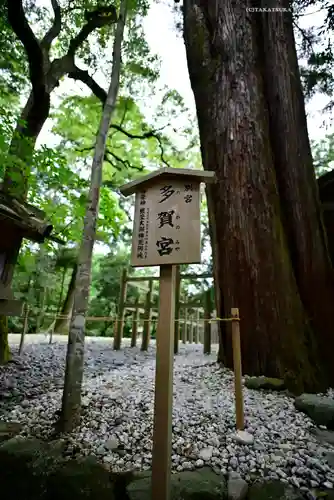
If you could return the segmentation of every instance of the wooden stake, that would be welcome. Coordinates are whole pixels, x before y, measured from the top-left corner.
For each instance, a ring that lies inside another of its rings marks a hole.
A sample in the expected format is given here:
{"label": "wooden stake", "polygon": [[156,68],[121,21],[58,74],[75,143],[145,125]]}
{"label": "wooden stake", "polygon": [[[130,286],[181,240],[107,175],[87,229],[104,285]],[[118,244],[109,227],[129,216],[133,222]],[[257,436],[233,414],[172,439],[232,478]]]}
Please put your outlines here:
{"label": "wooden stake", "polygon": [[206,291],[205,296],[205,300],[204,321],[204,354],[210,354],[211,352],[211,325],[209,321],[211,318],[211,293],[210,289]]}
{"label": "wooden stake", "polygon": [[57,317],[57,312],[54,320],[52,324],[51,325],[50,331],[49,344],[50,345],[52,344],[54,331],[56,323]]}
{"label": "wooden stake", "polygon": [[240,333],[239,308],[231,308],[231,314],[232,318],[236,318],[232,322],[232,336],[233,358],[234,372],[235,394],[236,420],[236,426],[237,430],[244,430],[244,415],[243,402],[242,379],[241,349],[240,340]]}
{"label": "wooden stake", "polygon": [[186,344],[187,338],[187,333],[188,327],[187,322],[188,312],[186,307],[184,310],[184,326],[182,334],[182,340],[183,344]]}
{"label": "wooden stake", "polygon": [[189,334],[189,343],[193,344],[193,327],[194,329],[193,318],[194,312],[192,311],[190,315],[190,319]]}
{"label": "wooden stake", "polygon": [[154,418],[152,462],[152,500],[170,500],[170,492],[172,425],[173,383],[173,374],[175,305],[176,267],[171,265],[160,266],[160,300],[157,337],[155,391]]}
{"label": "wooden stake", "polygon": [[200,313],[199,309],[196,309],[195,324],[195,343],[198,344],[199,342],[199,329]]}
{"label": "wooden stake", "polygon": [[180,330],[180,291],[181,283],[180,270],[180,266],[176,266],[176,277],[175,300],[175,311],[174,340],[174,354],[177,354],[179,350]]}
{"label": "wooden stake", "polygon": [[[141,351],[147,351],[148,349],[149,344],[150,340],[151,322],[151,308],[152,304],[153,286],[153,281],[149,281],[149,290],[146,295],[144,318],[143,333],[142,338]],[[160,299],[161,301],[161,296]]]}
{"label": "wooden stake", "polygon": [[137,338],[138,327],[139,315],[140,314],[139,309],[139,298],[137,298],[135,302],[135,309],[133,312],[132,330],[131,335],[131,347],[135,347],[136,346]]}
{"label": "wooden stake", "polygon": [[25,336],[27,332],[28,328],[28,322],[29,310],[29,306],[26,304],[25,303],[24,310],[24,318],[23,327],[20,340],[19,351],[19,356],[22,353],[24,344]]}
{"label": "wooden stake", "polygon": [[120,295],[119,299],[118,312],[118,320],[116,323],[116,330],[114,338],[114,350],[120,350],[123,333],[124,321],[124,305],[126,301],[127,283],[127,270],[125,267],[122,272],[121,279]]}

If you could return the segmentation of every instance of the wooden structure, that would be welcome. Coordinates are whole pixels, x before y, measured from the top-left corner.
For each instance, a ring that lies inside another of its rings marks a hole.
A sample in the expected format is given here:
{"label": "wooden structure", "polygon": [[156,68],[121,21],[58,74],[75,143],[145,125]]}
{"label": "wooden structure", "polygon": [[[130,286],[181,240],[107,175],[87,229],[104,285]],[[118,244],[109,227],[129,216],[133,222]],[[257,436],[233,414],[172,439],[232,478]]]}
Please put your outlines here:
{"label": "wooden structure", "polygon": [[233,357],[234,379],[235,397],[236,419],[236,426],[237,430],[244,430],[244,406],[243,402],[242,379],[241,347],[240,338],[240,329],[239,308],[232,308],[231,312],[232,324],[232,341]]}
{"label": "wooden structure", "polygon": [[14,300],[13,293],[11,289],[11,283],[17,255],[12,255],[12,248],[17,246],[23,237],[33,242],[42,243],[47,238],[62,244],[64,243],[57,238],[51,236],[53,226],[45,221],[45,213],[29,204],[18,200],[0,190],[0,298],[0,314],[8,316],[22,315],[23,301]]}
{"label": "wooden structure", "polygon": [[201,259],[200,192],[200,183],[214,181],[214,173],[182,169],[162,168],[122,187],[119,191],[126,196],[136,193],[135,212],[131,264],[136,267],[149,266],[160,266],[159,295],[160,300],[156,346],[156,368],[152,468],[152,500],[170,500],[170,495],[172,420],[173,385],[173,362],[175,343],[174,338],[175,316],[175,293],[178,280],[177,265],[184,264],[199,263]]}
{"label": "wooden structure", "polygon": [[[175,311],[174,354],[178,353],[180,339],[183,343],[190,342],[201,343],[204,347],[204,354],[211,354],[211,345],[218,342],[218,334],[216,326],[214,322],[214,308],[212,302],[210,289],[205,292],[204,297],[204,301],[197,299],[187,302],[180,301],[180,292],[182,285],[182,280],[189,279],[203,279],[212,278],[211,274],[180,274],[179,270],[177,265],[176,276],[175,305]],[[141,321],[140,314],[143,314],[143,332],[141,350],[146,351],[149,344],[152,321],[152,317],[156,317],[155,305],[152,301],[152,296],[156,293],[153,288],[153,283],[160,280],[160,276],[129,276],[125,268],[121,273],[120,294],[118,308],[118,321],[116,327],[114,341],[114,349],[119,350],[122,342],[124,325],[124,316],[127,310],[133,311],[133,320],[131,345],[134,347],[137,343],[138,329],[138,324]],[[126,300],[128,285],[135,285],[142,291],[146,292],[146,297],[145,302],[141,302],[131,303]],[[189,335],[186,333],[191,329],[194,331]],[[204,331],[200,335],[200,329]],[[203,328],[201,324],[203,321]]]}

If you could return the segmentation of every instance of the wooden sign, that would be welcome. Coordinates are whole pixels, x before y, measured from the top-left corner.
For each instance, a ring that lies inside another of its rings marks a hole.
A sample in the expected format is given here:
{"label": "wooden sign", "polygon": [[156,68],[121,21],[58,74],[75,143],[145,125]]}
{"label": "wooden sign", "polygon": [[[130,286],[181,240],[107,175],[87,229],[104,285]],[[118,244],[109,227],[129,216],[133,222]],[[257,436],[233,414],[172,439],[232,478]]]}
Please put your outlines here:
{"label": "wooden sign", "polygon": [[156,367],[152,467],[152,477],[151,500],[170,500],[170,492],[172,424],[173,377],[176,264],[200,263],[200,183],[214,181],[214,173],[181,169],[163,168],[119,188],[121,192],[126,196],[136,193],[135,215],[132,248],[132,266],[160,266],[159,314],[156,341]]}
{"label": "wooden sign", "polygon": [[182,263],[186,264],[199,263],[201,258],[200,207],[200,182],[167,179],[165,182],[162,180],[136,194],[134,229],[133,234],[131,266],[151,266]]}

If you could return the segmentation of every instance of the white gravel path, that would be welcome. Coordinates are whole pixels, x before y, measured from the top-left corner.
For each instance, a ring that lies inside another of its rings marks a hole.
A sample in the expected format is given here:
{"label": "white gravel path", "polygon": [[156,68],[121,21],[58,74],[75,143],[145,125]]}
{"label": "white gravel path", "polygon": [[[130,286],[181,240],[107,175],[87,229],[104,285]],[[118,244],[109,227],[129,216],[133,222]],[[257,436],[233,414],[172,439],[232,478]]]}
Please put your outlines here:
{"label": "white gravel path", "polygon": [[[248,481],[257,476],[277,478],[306,490],[319,487],[331,488],[334,483],[334,471],[327,463],[328,452],[334,454],[334,448],[319,443],[310,431],[314,426],[310,419],[294,409],[293,399],[281,394],[244,390],[246,430],[254,436],[254,444],[247,446],[236,443],[234,439],[235,426],[233,380],[232,372],[221,368],[215,363],[217,346],[213,346],[213,355],[204,356],[202,346],[180,344],[180,354],[175,357],[173,425],[173,447],[172,466],[174,471],[189,470],[206,464],[224,473],[235,470]],[[83,454],[94,453],[114,470],[149,469],[151,461],[153,401],[154,393],[155,350],[152,345],[147,353],[142,353],[139,348],[126,347],[116,353],[112,348],[112,339],[87,338],[83,395],[83,415],[81,428],[69,438],[71,451]],[[0,420],[11,420],[24,423],[24,435],[47,436],[51,431],[61,400],[67,338],[56,336],[51,347],[45,335],[28,335],[22,361],[16,357],[19,336],[10,335],[15,362],[0,370]]]}

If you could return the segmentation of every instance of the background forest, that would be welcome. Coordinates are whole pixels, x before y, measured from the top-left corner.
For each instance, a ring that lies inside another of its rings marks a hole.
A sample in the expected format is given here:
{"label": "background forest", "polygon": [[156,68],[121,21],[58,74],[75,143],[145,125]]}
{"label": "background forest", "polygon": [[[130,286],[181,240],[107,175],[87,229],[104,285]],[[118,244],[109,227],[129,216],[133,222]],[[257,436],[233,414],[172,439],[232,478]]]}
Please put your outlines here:
{"label": "background forest", "polygon": [[[107,84],[109,76],[105,68],[111,68],[111,46],[113,26],[107,25],[103,27],[90,26],[91,31],[77,48],[76,64],[82,68],[77,81],[73,72],[61,76],[51,96],[51,104],[42,133],[33,138],[37,146],[30,151],[31,143],[21,129],[19,138],[24,157],[29,159],[24,181],[29,185],[27,201],[43,210],[54,227],[54,232],[64,245],[48,242],[40,246],[23,242],[15,272],[13,289],[17,297],[25,300],[29,306],[29,332],[45,331],[53,325],[56,313],[70,315],[73,303],[78,247],[81,238],[89,184],[89,174],[101,109],[99,94]],[[118,299],[122,267],[129,267],[132,224],[132,201],[120,197],[117,188],[137,175],[161,166],[201,168],[197,128],[193,127],[194,111],[187,107],[182,96],[174,89],[164,85],[159,76],[161,62],[146,40],[143,24],[150,2],[133,2],[131,17],[128,15],[120,91],[104,161],[98,230],[92,269],[92,283],[88,316],[115,316]],[[4,178],[5,172],[17,158],[14,142],[15,128],[26,123],[20,114],[29,97],[30,83],[27,55],[8,22],[6,9],[3,5],[1,12],[1,47],[2,59],[0,75],[0,177]],[[104,8],[106,2],[86,2],[82,9],[82,2],[60,2],[63,20],[59,36],[50,49],[50,60],[58,61],[69,52],[68,46],[87,24],[87,14],[92,9]],[[36,1],[24,3],[25,13],[37,37],[42,37],[52,25],[51,2]],[[112,323],[96,322],[88,324],[87,334],[107,335],[112,333]],[[208,227],[205,200],[203,200],[203,246],[208,245]],[[16,333],[22,329],[22,318],[10,317],[9,330]],[[59,319],[55,326],[55,332],[66,332],[69,324]],[[128,287],[128,300],[133,300],[141,293],[134,287]],[[210,266],[210,255],[207,250],[204,266]],[[95,84],[98,89],[96,96],[90,91]],[[142,274],[151,274],[157,270],[143,270]],[[148,101],[154,103],[147,109]]]}

